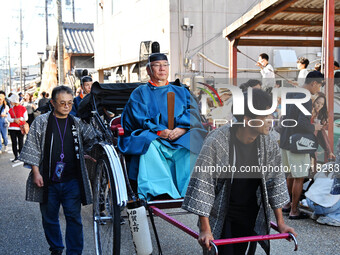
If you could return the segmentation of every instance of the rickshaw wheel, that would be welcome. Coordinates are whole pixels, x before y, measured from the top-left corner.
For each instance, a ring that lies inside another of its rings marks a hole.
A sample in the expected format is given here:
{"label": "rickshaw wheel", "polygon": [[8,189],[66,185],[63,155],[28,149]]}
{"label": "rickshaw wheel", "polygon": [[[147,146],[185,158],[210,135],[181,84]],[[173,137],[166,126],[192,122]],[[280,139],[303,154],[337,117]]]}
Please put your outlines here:
{"label": "rickshaw wheel", "polygon": [[114,179],[108,158],[104,154],[97,162],[93,193],[93,209],[94,231],[96,250],[96,255],[120,255],[120,237],[121,233],[120,224],[120,208],[117,204]]}

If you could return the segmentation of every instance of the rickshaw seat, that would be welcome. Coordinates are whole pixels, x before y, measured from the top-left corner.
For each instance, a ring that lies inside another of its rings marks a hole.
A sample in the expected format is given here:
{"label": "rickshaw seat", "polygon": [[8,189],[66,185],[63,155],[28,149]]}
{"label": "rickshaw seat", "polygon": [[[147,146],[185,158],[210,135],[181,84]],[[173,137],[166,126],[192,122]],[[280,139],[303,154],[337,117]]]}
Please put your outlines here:
{"label": "rickshaw seat", "polygon": [[110,128],[113,133],[118,135],[119,136],[123,136],[124,134],[124,130],[122,126],[121,125],[121,116],[116,116],[118,117],[113,118],[110,123]]}

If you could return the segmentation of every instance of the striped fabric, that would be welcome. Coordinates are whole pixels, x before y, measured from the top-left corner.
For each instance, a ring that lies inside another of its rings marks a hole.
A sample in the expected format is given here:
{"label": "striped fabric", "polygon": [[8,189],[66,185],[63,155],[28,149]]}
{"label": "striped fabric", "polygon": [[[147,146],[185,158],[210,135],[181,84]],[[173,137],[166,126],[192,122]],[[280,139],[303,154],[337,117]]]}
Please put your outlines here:
{"label": "striped fabric", "polygon": [[[227,206],[227,193],[230,187],[230,179],[224,178],[218,173],[199,172],[197,167],[202,168],[212,166],[229,166],[229,152],[230,130],[228,126],[224,126],[210,133],[206,139],[196,163],[182,207],[184,209],[200,216],[209,217],[212,233],[215,239],[221,238],[222,230],[226,215],[224,210]],[[268,234],[270,229],[270,207],[273,209],[282,208],[289,200],[285,177],[283,172],[280,171],[275,173],[262,173],[261,187],[257,190],[258,203],[260,207],[255,227],[255,232],[259,235]],[[261,161],[263,166],[281,166],[281,157],[278,144],[268,136],[260,135],[260,145]],[[269,254],[269,242],[261,243],[265,251]]]}
{"label": "striped fabric", "polygon": [[[39,116],[35,119],[30,128],[26,141],[22,150],[20,154],[19,159],[29,166],[34,165],[40,167],[40,171],[42,174],[42,158],[44,154],[45,135],[48,122],[50,112]],[[89,180],[88,173],[86,169],[84,157],[84,148],[90,148],[92,144],[96,141],[95,134],[91,126],[83,122],[78,118],[71,116],[74,118],[74,122],[76,126],[79,136],[79,147],[80,156],[81,172],[83,183],[83,192],[85,196],[82,201],[83,205],[92,204],[92,195]],[[33,202],[43,202],[43,188],[38,188],[33,182],[33,176],[32,170],[28,177],[26,185],[26,200]]]}

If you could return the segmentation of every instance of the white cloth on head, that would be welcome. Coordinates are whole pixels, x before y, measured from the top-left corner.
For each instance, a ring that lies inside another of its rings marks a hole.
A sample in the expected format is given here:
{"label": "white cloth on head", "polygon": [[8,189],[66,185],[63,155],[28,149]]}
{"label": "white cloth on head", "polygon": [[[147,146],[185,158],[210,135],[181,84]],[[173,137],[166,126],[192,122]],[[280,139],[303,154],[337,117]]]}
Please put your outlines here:
{"label": "white cloth on head", "polygon": [[19,103],[19,96],[18,95],[13,93],[8,99],[10,102],[15,103]]}

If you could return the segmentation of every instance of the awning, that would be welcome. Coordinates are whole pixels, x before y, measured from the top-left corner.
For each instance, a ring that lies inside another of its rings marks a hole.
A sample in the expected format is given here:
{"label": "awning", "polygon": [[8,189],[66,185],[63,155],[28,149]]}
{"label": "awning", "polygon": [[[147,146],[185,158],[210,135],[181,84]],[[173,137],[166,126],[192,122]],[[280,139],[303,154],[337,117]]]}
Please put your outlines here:
{"label": "awning", "polygon": [[[335,39],[335,37],[340,37],[340,1],[332,0],[263,0],[241,17],[227,27],[223,32],[224,36],[229,40],[229,77],[236,80],[237,74],[237,46],[261,46],[306,47],[322,47],[324,52],[323,57],[325,65],[325,77],[328,83],[326,87],[326,93],[328,98],[329,116],[334,116],[334,102],[333,98],[334,88],[333,84],[334,74],[334,47],[340,47],[340,41]],[[333,119],[331,118],[329,124],[329,137],[333,148]]]}

